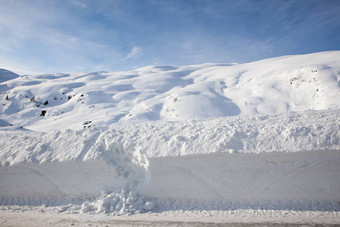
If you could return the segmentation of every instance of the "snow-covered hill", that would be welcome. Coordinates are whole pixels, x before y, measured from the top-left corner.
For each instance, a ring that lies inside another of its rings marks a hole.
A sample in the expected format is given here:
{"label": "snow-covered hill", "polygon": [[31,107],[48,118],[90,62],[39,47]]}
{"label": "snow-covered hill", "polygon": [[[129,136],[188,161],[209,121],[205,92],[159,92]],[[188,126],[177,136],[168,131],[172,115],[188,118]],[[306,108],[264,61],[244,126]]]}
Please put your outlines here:
{"label": "snow-covered hill", "polygon": [[189,210],[194,212],[246,209],[281,209],[305,211],[331,211],[340,220],[340,112],[340,50],[299,56],[288,56],[244,64],[209,64],[176,67],[168,66],[150,66],[130,71],[63,74],[49,74],[17,77],[1,83],[0,148],[0,205],[7,208],[16,205],[29,210],[44,204],[52,207],[52,212],[129,214],[154,211],[159,212]]}
{"label": "snow-covered hill", "polygon": [[19,77],[20,76],[12,72],[5,69],[0,69],[0,83]]}
{"label": "snow-covered hill", "polygon": [[245,64],[205,64],[201,65],[176,67],[168,66],[149,66],[131,71],[119,72],[105,72],[62,74],[50,74],[21,77],[3,82],[0,86],[2,91],[0,97],[1,119],[6,121],[15,126],[21,126],[29,129],[41,131],[49,131],[53,129],[79,129],[84,127],[116,124],[121,125],[159,120],[172,121],[222,117],[226,116],[264,114],[274,114],[295,111],[331,109],[338,109],[340,104],[340,51],[334,51],[306,55],[281,57]]}

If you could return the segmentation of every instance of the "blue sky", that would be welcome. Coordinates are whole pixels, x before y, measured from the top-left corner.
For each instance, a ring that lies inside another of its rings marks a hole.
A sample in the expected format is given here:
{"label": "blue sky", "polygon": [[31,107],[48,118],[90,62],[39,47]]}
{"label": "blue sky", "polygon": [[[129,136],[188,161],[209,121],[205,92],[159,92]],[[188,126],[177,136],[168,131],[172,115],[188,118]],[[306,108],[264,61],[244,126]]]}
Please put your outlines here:
{"label": "blue sky", "polygon": [[177,65],[198,64],[208,62],[224,63],[235,62],[247,62],[284,55],[301,54],[332,50],[340,50],[340,1],[335,0],[173,0],[18,0],[0,0],[0,68],[5,68],[20,73],[41,73],[99,71],[113,71],[133,69],[147,65]]}

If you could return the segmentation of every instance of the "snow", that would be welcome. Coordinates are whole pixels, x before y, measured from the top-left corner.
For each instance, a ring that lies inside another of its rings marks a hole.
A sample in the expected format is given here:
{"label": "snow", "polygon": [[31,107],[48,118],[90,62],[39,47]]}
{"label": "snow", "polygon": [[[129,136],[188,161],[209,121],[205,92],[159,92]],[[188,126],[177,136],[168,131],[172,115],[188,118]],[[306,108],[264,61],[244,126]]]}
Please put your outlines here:
{"label": "snow", "polygon": [[[40,207],[33,211],[26,211],[22,213],[9,210],[0,210],[0,217],[2,226],[21,226],[25,227],[38,226],[127,226],[227,226],[304,226],[338,226],[339,214],[332,212],[308,211],[270,210],[241,210],[219,211],[191,212],[191,211],[173,212],[169,211],[161,213],[147,213],[128,216],[116,216],[80,214],[76,215],[72,214],[57,213],[51,213],[49,207]],[[13,210],[18,209],[18,207],[12,207]],[[20,213],[20,219],[17,218]]]}
{"label": "snow", "polygon": [[4,69],[0,69],[0,83],[2,83],[6,81],[14,79],[20,76],[8,70]]}
{"label": "snow", "polygon": [[243,210],[215,211],[194,212],[192,211],[168,211],[161,213],[146,213],[127,216],[110,216],[99,214],[95,215],[85,214],[75,214],[55,213],[51,212],[50,207],[42,206],[33,211],[18,211],[19,207],[12,207],[8,210],[6,209],[0,210],[1,225],[5,227],[12,226],[21,226],[25,227],[38,226],[103,226],[101,227],[110,226],[227,226],[305,226],[338,226],[340,214],[335,212],[276,210],[253,210],[249,209]]}
{"label": "snow", "polygon": [[[2,139],[2,151],[0,155],[1,164],[5,166],[19,164],[25,162],[40,164],[46,162],[86,161],[100,159],[118,159],[131,160],[135,157],[140,160],[143,158],[194,155],[217,153],[256,153],[279,152],[293,152],[323,150],[340,150],[340,112],[336,110],[327,110],[325,111],[307,111],[294,113],[274,115],[259,115],[251,117],[231,117],[194,121],[146,123],[137,125],[132,124],[124,127],[94,127],[75,130],[52,131],[47,133],[30,131],[14,130],[0,131]],[[4,127],[5,130],[13,127]]]}
{"label": "snow", "polygon": [[[103,72],[63,74],[50,74],[20,77],[1,83],[0,87],[8,87],[0,94],[2,119],[15,126],[19,126],[36,131],[46,131],[68,129],[82,129],[84,122],[91,121],[91,126],[126,125],[152,121],[177,121],[230,116],[252,116],[256,114],[264,115],[309,110],[338,109],[340,104],[339,93],[340,73],[339,51],[334,51],[298,56],[288,56],[244,64],[208,64],[176,67],[162,66],[150,66],[134,70],[121,72]],[[46,112],[45,117],[41,116],[44,109]]]}
{"label": "snow", "polygon": [[53,205],[78,204],[70,207],[66,210],[80,209],[82,213],[110,213],[117,214],[132,213],[153,210],[183,209],[220,210],[242,208],[275,208],[323,210],[335,210],[340,209],[338,202],[340,179],[339,175],[340,147],[340,113],[337,109],[324,111],[308,111],[286,114],[246,117],[232,117],[195,121],[146,123],[121,127],[94,127],[75,130],[53,131],[49,133],[17,130],[0,132],[2,138],[0,204],[36,205],[45,204]]}
{"label": "snow", "polygon": [[340,152],[340,50],[297,56],[287,56],[243,64],[207,64],[177,67],[173,66],[149,66],[125,72],[104,72],[1,77],[6,79],[0,83],[1,92],[0,139],[0,203],[2,210],[15,209],[33,211],[44,205],[53,213],[84,214],[139,215],[157,213],[173,216],[177,212],[188,212],[193,215],[197,212],[203,217],[205,211],[215,215],[240,210],[282,211],[329,215],[335,214],[335,220],[339,220],[340,208]]}

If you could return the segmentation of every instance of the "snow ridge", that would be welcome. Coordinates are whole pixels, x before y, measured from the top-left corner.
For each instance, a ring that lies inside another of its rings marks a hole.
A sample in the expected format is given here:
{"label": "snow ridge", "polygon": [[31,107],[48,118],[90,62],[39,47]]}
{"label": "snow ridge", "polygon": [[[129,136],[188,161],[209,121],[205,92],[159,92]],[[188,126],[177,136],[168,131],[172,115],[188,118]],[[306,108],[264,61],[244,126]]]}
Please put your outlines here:
{"label": "snow ridge", "polygon": [[275,115],[258,115],[251,117],[228,117],[213,119],[176,122],[159,122],[119,127],[94,127],[77,130],[51,131],[47,133],[28,131],[5,131],[8,127],[4,127],[0,133],[2,140],[2,151],[0,155],[1,166],[6,166],[24,163],[31,163],[40,164],[46,162],[84,161],[101,159],[118,165],[125,160],[147,166],[147,161],[144,157],[161,157],[216,153],[256,153],[279,152],[291,152],[323,150],[340,150],[340,110],[328,110],[326,111],[308,111]]}

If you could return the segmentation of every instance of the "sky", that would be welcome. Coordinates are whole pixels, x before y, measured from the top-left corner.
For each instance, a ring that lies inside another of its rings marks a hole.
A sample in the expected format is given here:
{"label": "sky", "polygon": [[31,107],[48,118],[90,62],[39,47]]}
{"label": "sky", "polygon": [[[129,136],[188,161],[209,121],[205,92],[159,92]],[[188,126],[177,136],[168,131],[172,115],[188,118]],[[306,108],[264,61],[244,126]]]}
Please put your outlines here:
{"label": "sky", "polygon": [[129,70],[148,65],[172,65],[176,66],[206,63],[244,63],[277,56],[312,53],[321,51],[340,50],[340,1],[336,0],[95,0],[0,0],[0,67],[22,74],[70,72],[111,71]]}

